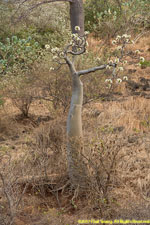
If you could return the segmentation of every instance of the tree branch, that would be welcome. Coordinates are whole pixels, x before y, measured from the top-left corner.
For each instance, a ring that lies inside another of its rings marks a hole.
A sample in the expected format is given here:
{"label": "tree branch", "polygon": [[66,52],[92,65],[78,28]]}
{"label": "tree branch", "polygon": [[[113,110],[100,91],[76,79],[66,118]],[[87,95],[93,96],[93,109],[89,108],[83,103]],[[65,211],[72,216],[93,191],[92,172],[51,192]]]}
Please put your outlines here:
{"label": "tree branch", "polygon": [[84,53],[85,53],[86,49],[84,47],[82,50],[77,52],[71,51],[71,50],[66,53],[68,53],[75,56],[76,55],[80,55]]}
{"label": "tree branch", "polygon": [[112,64],[107,64],[95,67],[84,70],[78,71],[77,74],[79,76],[94,72],[98,70],[101,70],[106,69],[107,66],[111,66],[115,68],[116,66],[116,64],[114,63]]}
{"label": "tree branch", "polygon": [[34,5],[37,6],[38,8],[38,6],[49,3],[56,2],[61,2],[59,1],[67,2],[71,2],[72,4],[73,0],[47,0],[40,2]]}
{"label": "tree branch", "polygon": [[[46,4],[56,2],[67,2],[71,3],[75,0],[46,0],[32,5],[30,6],[29,7],[18,19],[17,21],[26,17],[27,17],[30,12],[40,6],[44,4]],[[20,3],[15,13],[16,14],[24,3],[28,2],[30,0],[24,0],[24,1]]]}
{"label": "tree branch", "polygon": [[[57,2],[61,1],[68,2],[73,2],[75,0],[47,0],[40,2],[35,5],[40,5],[38,4],[42,5],[40,4],[45,4],[53,2]],[[29,0],[25,0],[21,3],[19,4],[24,4],[25,2],[29,2]]]}
{"label": "tree branch", "polygon": [[78,77],[79,76],[83,75],[94,72],[98,70],[102,70],[106,68],[107,65],[102,65],[100,66],[99,66],[91,68],[84,70],[80,70],[82,71],[77,72]]}
{"label": "tree branch", "polygon": [[64,59],[69,67],[69,68],[71,72],[71,74],[77,73],[76,72],[76,70],[74,66],[74,63],[72,62],[71,61],[66,55],[64,58]]}

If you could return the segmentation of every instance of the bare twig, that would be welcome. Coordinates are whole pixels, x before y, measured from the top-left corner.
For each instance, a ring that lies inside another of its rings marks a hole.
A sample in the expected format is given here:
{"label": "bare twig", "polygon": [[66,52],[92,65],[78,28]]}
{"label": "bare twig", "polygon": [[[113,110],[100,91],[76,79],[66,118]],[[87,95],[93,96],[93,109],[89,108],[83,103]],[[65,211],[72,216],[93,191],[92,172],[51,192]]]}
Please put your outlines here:
{"label": "bare twig", "polygon": [[[18,18],[16,22],[20,21],[21,19],[25,18],[35,9],[42,5],[51,3],[56,2],[67,2],[71,3],[74,1],[72,0],[44,0],[46,1],[39,2],[30,6],[29,6],[27,10],[25,10],[25,12],[19,17]],[[29,2],[29,0],[24,0],[24,1],[20,3],[17,9],[14,14],[14,16],[12,16],[12,18],[17,14],[20,9],[23,4],[24,6],[24,4]]]}

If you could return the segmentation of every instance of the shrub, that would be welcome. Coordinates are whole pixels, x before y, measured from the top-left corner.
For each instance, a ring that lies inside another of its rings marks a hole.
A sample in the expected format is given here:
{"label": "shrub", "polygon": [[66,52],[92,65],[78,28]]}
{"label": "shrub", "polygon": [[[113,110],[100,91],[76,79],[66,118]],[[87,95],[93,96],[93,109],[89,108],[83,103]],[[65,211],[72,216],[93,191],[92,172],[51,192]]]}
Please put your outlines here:
{"label": "shrub", "polygon": [[123,25],[125,20],[124,21],[124,17],[122,13],[122,6],[120,2],[118,3],[110,1],[98,0],[87,0],[85,4],[85,23],[86,29],[90,31],[95,33],[96,36],[105,37],[110,37],[115,35]]}
{"label": "shrub", "polygon": [[22,76],[15,76],[17,77],[11,76],[13,77],[7,77],[7,80],[6,78],[1,80],[1,83],[2,95],[6,97],[11,99],[14,106],[18,108],[21,112],[23,117],[28,117],[29,111],[30,106],[33,100],[34,94],[35,93],[34,80],[32,76],[28,77],[30,76],[20,75]]}
{"label": "shrub", "polygon": [[5,39],[13,34],[13,29],[12,29],[13,27],[11,23],[11,16],[13,13],[13,8],[14,8],[11,2],[9,1],[0,1],[0,40],[2,43]]}
{"label": "shrub", "polygon": [[4,43],[0,42],[0,64],[1,86],[1,90],[3,93],[3,95],[7,97],[12,99],[13,104],[20,110],[21,110],[23,116],[27,117],[28,115],[29,108],[33,98],[33,87],[30,87],[33,85],[34,81],[33,77],[30,75],[32,68],[33,64],[40,58],[41,58],[42,51],[38,43],[30,37],[26,39],[21,39],[16,36],[12,36],[11,38],[7,38]]}
{"label": "shrub", "polygon": [[92,32],[97,36],[101,37],[105,37],[109,38],[114,36],[117,32],[119,34],[121,29],[121,32],[126,32],[127,28],[130,29],[148,28],[150,27],[149,20],[150,15],[149,12],[149,8],[150,6],[147,0],[143,0],[141,1],[137,0],[131,1],[124,1],[126,2],[121,1],[107,0],[109,1],[99,0],[87,0],[85,3],[85,23],[86,29]]}
{"label": "shrub", "polygon": [[[40,91],[39,90],[37,94],[36,92],[36,98],[39,99],[43,99],[45,103],[46,106],[51,113],[54,111],[56,117],[56,111],[66,112],[67,111],[70,104],[71,92],[71,80],[69,76],[70,75],[66,76],[66,73],[68,73],[67,69],[64,67],[59,70],[52,70],[51,63],[43,61],[44,62],[40,65],[35,65],[34,70],[33,76],[37,77],[36,78],[36,85]],[[51,61],[51,57],[47,59]]]}
{"label": "shrub", "polygon": [[[50,43],[48,44],[52,44],[55,46],[60,46],[65,40],[66,36],[70,29],[69,28],[68,10],[66,4],[52,3],[54,4],[47,4],[46,7],[44,5],[36,8],[37,9],[33,11],[29,11],[23,4],[20,6],[20,10],[17,11],[19,12],[15,15],[14,20],[21,22],[21,25],[18,25],[18,27],[15,26],[15,31],[14,35],[15,35],[22,39],[26,39],[30,35],[34,40],[38,42],[43,49],[45,45],[45,44]],[[30,7],[30,2],[28,2],[28,7]],[[33,2],[31,2],[32,6]],[[60,16],[55,16],[58,15]]]}
{"label": "shrub", "polygon": [[26,39],[21,39],[16,36],[12,36],[11,38],[6,38],[5,42],[0,42],[0,74],[2,75],[6,75],[6,74],[10,75],[11,74],[15,75],[20,74],[27,71],[32,65],[34,61],[38,59],[40,55],[40,48],[38,43],[34,41],[31,37],[29,37]]}

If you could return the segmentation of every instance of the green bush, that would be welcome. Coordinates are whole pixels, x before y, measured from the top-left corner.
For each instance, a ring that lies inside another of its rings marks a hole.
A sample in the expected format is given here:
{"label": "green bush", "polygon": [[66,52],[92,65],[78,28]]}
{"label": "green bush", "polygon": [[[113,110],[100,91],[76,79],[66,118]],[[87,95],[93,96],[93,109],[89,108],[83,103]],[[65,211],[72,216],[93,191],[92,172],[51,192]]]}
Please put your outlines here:
{"label": "green bush", "polygon": [[6,38],[5,42],[0,42],[0,74],[3,75],[7,74],[8,73],[15,74],[15,75],[19,73],[24,72],[32,65],[34,61],[38,59],[40,55],[40,48],[38,42],[36,42],[30,37],[29,37],[26,39],[21,39],[16,36],[12,36],[11,38]]}
{"label": "green bush", "polygon": [[126,30],[132,29],[149,28],[150,26],[150,15],[149,10],[150,12],[150,7],[149,0],[135,0],[131,1],[109,0],[87,0],[85,3],[85,23],[86,29],[92,32],[97,36],[102,37],[109,37],[107,38],[113,37],[117,34],[121,34],[125,32],[126,32]]}
{"label": "green bush", "polygon": [[140,62],[142,70],[143,69],[147,67],[150,67],[150,61],[146,61],[146,59],[144,62]]}
{"label": "green bush", "polygon": [[90,31],[95,33],[96,36],[106,37],[113,36],[119,31],[121,24],[123,24],[124,20],[123,22],[122,6],[121,3],[118,3],[117,5],[116,1],[95,0],[87,0],[85,4],[85,23],[86,29]]}
{"label": "green bush", "polygon": [[[32,11],[29,15],[20,21],[21,23],[16,26],[14,35],[15,35],[22,39],[26,39],[30,35],[34,40],[38,42],[42,48],[48,43],[58,47],[62,45],[61,44],[65,43],[66,37],[67,34],[70,29],[70,23],[69,19],[67,5],[65,4],[53,3],[51,4],[44,5],[42,6],[35,9],[37,10]],[[27,14],[26,9],[26,8],[22,6],[22,11],[21,9],[15,17],[17,21],[19,17],[19,16]]]}

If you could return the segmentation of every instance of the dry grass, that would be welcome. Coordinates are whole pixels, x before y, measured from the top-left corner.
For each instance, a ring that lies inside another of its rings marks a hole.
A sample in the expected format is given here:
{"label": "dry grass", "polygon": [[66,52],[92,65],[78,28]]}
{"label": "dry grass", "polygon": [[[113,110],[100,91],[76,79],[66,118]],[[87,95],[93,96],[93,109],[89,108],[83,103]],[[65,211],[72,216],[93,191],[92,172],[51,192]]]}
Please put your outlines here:
{"label": "dry grass", "polygon": [[119,126],[123,126],[125,129],[127,133],[131,133],[135,131],[143,132],[144,131],[149,131],[150,108],[149,104],[149,100],[141,97],[126,97],[122,100],[117,102],[116,101],[112,102],[96,103],[94,107],[100,111],[101,112],[98,118],[98,124],[101,126],[109,125],[113,127]]}
{"label": "dry grass", "polygon": [[[150,111],[149,100],[139,96],[131,97],[125,86],[120,89],[125,94],[119,97],[114,101],[98,101],[90,103],[84,106],[83,113],[83,122],[85,141],[86,158],[89,158],[89,169],[92,175],[90,182],[89,187],[85,196],[75,195],[68,184],[68,178],[66,174],[65,136],[66,116],[58,114],[51,114],[44,101],[34,101],[31,106],[29,119],[18,119],[19,110],[14,107],[8,98],[3,109],[1,110],[0,133],[0,157],[10,154],[15,166],[14,172],[8,173],[10,167],[5,171],[6,177],[6,183],[9,184],[11,179],[15,180],[13,175],[27,177],[33,177],[34,182],[38,176],[47,177],[52,174],[57,175],[57,179],[48,183],[43,185],[43,179],[39,180],[39,183],[33,182],[28,189],[22,199],[22,204],[17,210],[17,214],[14,221],[14,225],[34,225],[77,224],[77,219],[96,218],[118,218],[135,219],[148,218],[149,214],[150,200],[150,171],[149,167],[150,153]],[[149,56],[148,48],[150,43],[148,37],[144,37],[138,40],[136,45],[132,50],[145,48],[146,53],[140,52],[147,60]],[[8,212],[8,203],[0,188],[0,214],[5,216]],[[149,67],[143,70],[138,68],[133,77],[134,80],[138,80],[140,76],[147,78],[150,71]],[[102,42],[89,37],[89,47],[95,52],[100,51],[99,46]],[[3,163],[9,162],[5,156]],[[132,64],[129,69],[135,69]],[[22,161],[25,167],[20,166]],[[19,165],[21,169],[19,173]],[[146,206],[144,210],[143,204]]]}

